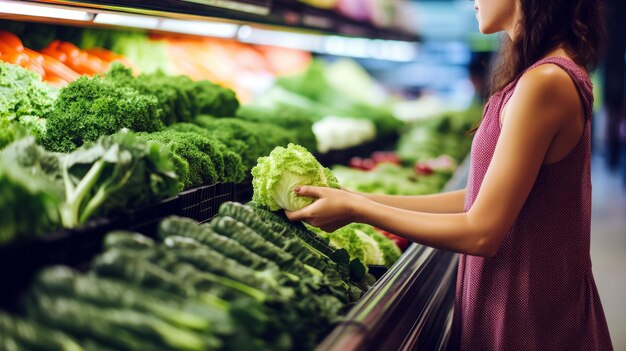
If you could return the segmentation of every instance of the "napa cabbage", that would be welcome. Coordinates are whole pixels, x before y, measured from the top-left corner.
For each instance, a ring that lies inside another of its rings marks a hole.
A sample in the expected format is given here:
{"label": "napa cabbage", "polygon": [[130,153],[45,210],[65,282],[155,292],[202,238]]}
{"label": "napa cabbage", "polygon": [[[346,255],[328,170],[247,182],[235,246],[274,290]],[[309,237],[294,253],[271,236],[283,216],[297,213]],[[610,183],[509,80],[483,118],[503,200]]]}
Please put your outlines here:
{"label": "napa cabbage", "polygon": [[315,199],[311,197],[301,196],[294,193],[293,189],[298,186],[308,185],[324,187],[340,188],[337,179],[328,168],[323,167],[311,153],[304,147],[290,143],[287,148],[281,147],[274,148],[270,155],[258,159],[257,164],[252,170],[253,182],[253,201],[261,205],[268,207],[272,212],[282,208],[291,211],[300,209],[312,203]]}

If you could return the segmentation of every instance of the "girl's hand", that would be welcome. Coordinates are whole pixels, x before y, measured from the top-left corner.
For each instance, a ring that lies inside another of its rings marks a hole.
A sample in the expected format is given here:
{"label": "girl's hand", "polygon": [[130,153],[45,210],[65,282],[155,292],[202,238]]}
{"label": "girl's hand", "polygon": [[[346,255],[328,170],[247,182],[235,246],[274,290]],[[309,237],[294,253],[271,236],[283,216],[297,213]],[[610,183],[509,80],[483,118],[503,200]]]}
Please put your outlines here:
{"label": "girl's hand", "polygon": [[307,186],[301,186],[294,189],[295,193],[302,196],[308,196],[318,198],[311,205],[296,211],[284,211],[291,221],[302,220],[313,226],[318,227],[327,232],[331,232],[350,223],[355,221],[355,210],[359,203],[361,204],[368,199],[361,195],[343,190],[323,187]]}

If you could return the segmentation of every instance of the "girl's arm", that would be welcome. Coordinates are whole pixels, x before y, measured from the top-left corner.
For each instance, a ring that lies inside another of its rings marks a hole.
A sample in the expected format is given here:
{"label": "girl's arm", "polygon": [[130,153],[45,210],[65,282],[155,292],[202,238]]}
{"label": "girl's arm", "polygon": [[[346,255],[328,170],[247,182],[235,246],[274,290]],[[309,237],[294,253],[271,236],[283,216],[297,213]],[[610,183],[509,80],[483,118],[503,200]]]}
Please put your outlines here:
{"label": "girl's arm", "polygon": [[502,241],[517,217],[533,186],[538,173],[554,138],[569,123],[579,123],[582,109],[577,90],[568,74],[554,65],[549,64],[540,66],[527,72],[520,80],[507,108],[507,112],[494,154],[476,199],[468,213],[438,214],[411,211],[375,202],[363,196],[335,189],[304,186],[297,190],[297,194],[319,198],[313,204],[295,212],[286,212],[290,220],[304,220],[327,231],[332,231],[353,221],[367,223],[419,243],[438,248],[472,255],[487,256],[495,255]]}
{"label": "girl's arm", "polygon": [[370,200],[380,204],[412,211],[431,213],[459,213],[464,212],[465,195],[466,189],[454,191],[430,195],[414,196],[407,196],[359,193]]}

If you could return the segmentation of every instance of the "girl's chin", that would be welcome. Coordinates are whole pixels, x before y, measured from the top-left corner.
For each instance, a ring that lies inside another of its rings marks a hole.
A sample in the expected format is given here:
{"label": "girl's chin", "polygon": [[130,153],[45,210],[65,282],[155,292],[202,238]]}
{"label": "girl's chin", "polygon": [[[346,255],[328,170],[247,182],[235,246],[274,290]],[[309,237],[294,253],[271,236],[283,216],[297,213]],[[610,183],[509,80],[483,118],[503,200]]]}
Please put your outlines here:
{"label": "girl's chin", "polygon": [[485,25],[482,25],[479,21],[479,29],[480,33],[485,34],[492,34],[497,32],[500,30],[496,30],[493,28],[489,27]]}

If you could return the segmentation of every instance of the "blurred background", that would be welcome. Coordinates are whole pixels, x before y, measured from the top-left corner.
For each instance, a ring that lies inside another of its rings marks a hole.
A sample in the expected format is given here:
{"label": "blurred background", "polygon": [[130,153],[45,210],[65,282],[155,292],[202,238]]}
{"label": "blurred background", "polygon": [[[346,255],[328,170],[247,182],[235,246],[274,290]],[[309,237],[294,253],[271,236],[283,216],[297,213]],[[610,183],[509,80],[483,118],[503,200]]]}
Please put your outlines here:
{"label": "blurred background", "polygon": [[[473,2],[464,0],[413,1],[403,0],[274,0],[212,1],[208,0],[126,1],[45,1],[0,1],[0,60],[20,65],[39,74],[50,85],[64,87],[81,75],[101,75],[108,69],[110,62],[121,61],[137,74],[160,72],[170,75],[185,75],[195,81],[206,79],[235,91],[240,102],[272,109],[286,106],[312,116],[320,161],[360,170],[370,170],[377,157],[371,151],[397,152],[404,165],[416,170],[433,167],[432,159],[442,154],[449,155],[455,164],[461,163],[470,144],[448,134],[463,135],[479,117],[487,95],[489,68],[499,48],[499,34],[485,35],[478,32]],[[608,31],[605,54],[597,69],[591,73],[595,95],[593,130],[593,192],[592,255],[594,272],[616,350],[626,350],[626,233],[626,97],[625,83],[626,41],[625,0],[607,0],[604,17]],[[346,181],[357,189],[404,193],[378,179],[366,185],[354,181],[355,176],[340,167],[336,173],[346,172]],[[447,178],[433,186],[415,187],[413,194],[440,189]],[[428,150],[436,143],[437,152],[406,156],[417,150]],[[358,146],[366,142],[374,144],[366,156]],[[417,143],[411,135],[421,135],[425,124],[429,130]],[[25,125],[37,132],[30,119]],[[357,122],[343,118],[358,116]],[[419,132],[408,133],[416,125]]]}

